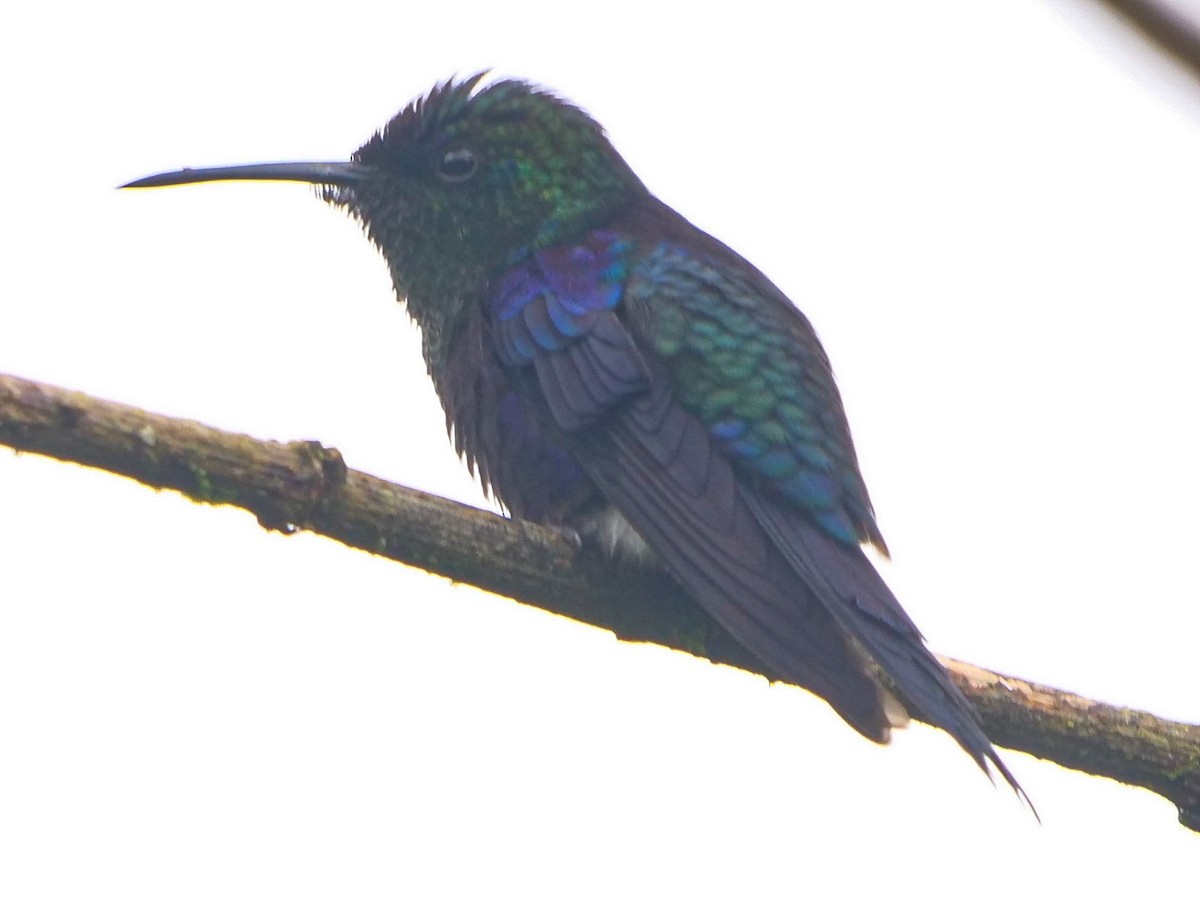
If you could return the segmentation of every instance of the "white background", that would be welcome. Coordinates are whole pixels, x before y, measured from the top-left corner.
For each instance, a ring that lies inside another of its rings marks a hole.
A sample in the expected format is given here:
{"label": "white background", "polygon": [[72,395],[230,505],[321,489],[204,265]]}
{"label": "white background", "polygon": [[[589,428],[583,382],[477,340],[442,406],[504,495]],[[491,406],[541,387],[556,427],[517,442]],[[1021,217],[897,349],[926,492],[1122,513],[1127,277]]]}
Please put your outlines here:
{"label": "white background", "polygon": [[[1197,383],[1200,88],[1081,2],[736,4],[707,12],[650,4],[463,3],[70,5],[6,13],[0,57],[4,104],[0,370],[268,439],[321,439],[367,472],[474,503],[481,499],[450,451],[411,329],[378,257],[351,222],[298,185],[212,185],[142,193],[113,191],[123,180],[185,165],[344,157],[433,81],[486,67],[548,84],[593,112],[652,190],[761,266],[812,318],[835,364],[882,527],[895,556],[884,572],[936,650],[1000,670],[1182,720],[1197,721]],[[265,534],[246,513],[203,507],[102,474],[0,450],[0,897],[468,897],[857,896],[882,890],[982,897],[1154,893],[1193,886],[1200,844],[1159,797],[1008,752],[1004,756],[1043,813],[1040,827],[1005,789],[994,789],[946,736],[916,725],[885,749],[869,745],[808,694],[656,648],[643,647],[314,538]]]}

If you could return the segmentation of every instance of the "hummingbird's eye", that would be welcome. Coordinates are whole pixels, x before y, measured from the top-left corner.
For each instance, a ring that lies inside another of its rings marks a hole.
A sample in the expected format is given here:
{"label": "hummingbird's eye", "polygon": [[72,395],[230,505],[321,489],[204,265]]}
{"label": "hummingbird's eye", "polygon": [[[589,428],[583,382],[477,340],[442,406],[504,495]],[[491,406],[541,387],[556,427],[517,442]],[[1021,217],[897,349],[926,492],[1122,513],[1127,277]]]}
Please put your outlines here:
{"label": "hummingbird's eye", "polygon": [[462,182],[473,176],[477,170],[478,166],[477,158],[471,150],[464,148],[447,151],[437,164],[437,174],[446,182]]}

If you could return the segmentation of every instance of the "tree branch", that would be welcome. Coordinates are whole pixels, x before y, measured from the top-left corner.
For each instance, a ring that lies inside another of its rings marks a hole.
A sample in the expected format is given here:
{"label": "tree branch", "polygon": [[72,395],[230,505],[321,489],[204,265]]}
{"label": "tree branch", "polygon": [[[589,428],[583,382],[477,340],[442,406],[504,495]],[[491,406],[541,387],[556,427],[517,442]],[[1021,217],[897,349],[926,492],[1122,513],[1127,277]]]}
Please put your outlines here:
{"label": "tree branch", "polygon": [[[314,442],[266,442],[14,377],[0,375],[0,442],[15,448],[103,469],[157,488],[172,488],[201,503],[236,505],[254,513],[264,528],[291,533],[302,529],[610,631],[623,640],[652,642],[763,675],[760,665],[662,573],[634,568],[616,568],[592,551],[578,549],[558,533],[409,489],[347,468],[339,452]],[[1000,745],[1157,792],[1176,805],[1183,825],[1200,831],[1200,726],[1160,719],[1144,712],[1115,707],[952,660],[943,660],[981,713],[986,731]]]}

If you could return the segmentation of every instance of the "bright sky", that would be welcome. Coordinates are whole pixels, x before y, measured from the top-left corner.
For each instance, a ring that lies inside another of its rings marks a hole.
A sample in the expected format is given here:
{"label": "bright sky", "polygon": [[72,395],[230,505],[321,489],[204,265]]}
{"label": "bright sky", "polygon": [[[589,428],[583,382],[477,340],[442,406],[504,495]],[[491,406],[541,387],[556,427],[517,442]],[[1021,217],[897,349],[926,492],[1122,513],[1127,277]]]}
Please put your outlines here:
{"label": "bright sky", "polygon": [[[25,3],[5,24],[4,261],[0,370],[270,439],[321,439],[361,470],[474,503],[480,496],[451,453],[409,324],[377,256],[352,223],[297,185],[213,185],[132,194],[112,187],[135,176],[186,165],[345,157],[403,104],[441,78],[488,67],[548,84],[592,111],[651,189],[763,268],[813,319],[835,364],[876,508],[895,559],[884,572],[936,650],[1014,674],[1183,720],[1200,721],[1195,659],[1200,607],[1195,571],[1200,444],[1196,422],[1200,88],[1071,1],[736,4],[707,15],[646,4],[477,3],[166,6],[118,2],[66,8]],[[858,896],[879,890],[988,897],[1154,893],[1194,882],[1198,843],[1160,798],[1009,752],[1004,755],[1044,816],[1040,828],[1006,790],[993,789],[946,736],[917,725],[884,750],[867,744],[809,695],[657,648],[618,644],[611,636],[311,537],[265,534],[246,513],[202,507],[94,472],[0,450],[0,897],[467,897]]]}

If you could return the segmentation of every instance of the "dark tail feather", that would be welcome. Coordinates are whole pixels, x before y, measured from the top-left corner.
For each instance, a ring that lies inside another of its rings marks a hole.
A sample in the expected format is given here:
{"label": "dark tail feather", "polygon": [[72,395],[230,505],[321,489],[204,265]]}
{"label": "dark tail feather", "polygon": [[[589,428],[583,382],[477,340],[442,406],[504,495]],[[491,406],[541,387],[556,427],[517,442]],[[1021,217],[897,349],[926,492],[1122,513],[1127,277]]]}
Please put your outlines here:
{"label": "dark tail feather", "polygon": [[826,699],[847,721],[870,739],[886,743],[898,711],[896,701],[878,683],[866,662],[872,658],[887,674],[914,712],[953,735],[986,772],[988,758],[1019,794],[1020,789],[979,726],[975,712],[922,642],[920,634],[862,552],[823,533],[801,509],[789,507],[738,478],[730,461],[715,447],[706,427],[676,401],[667,378],[653,379],[651,390],[604,420],[604,427],[583,428],[560,435],[566,449],[693,597],[743,645],[780,678],[804,686]]}
{"label": "dark tail feather", "polygon": [[1036,810],[981,728],[976,710],[953,682],[943,666],[926,647],[920,633],[861,549],[844,545],[822,531],[800,513],[778,507],[772,500],[750,495],[749,502],[756,516],[795,571],[842,627],[882,669],[895,686],[902,702],[918,717],[950,734],[991,779],[990,763],[1037,817]]}

